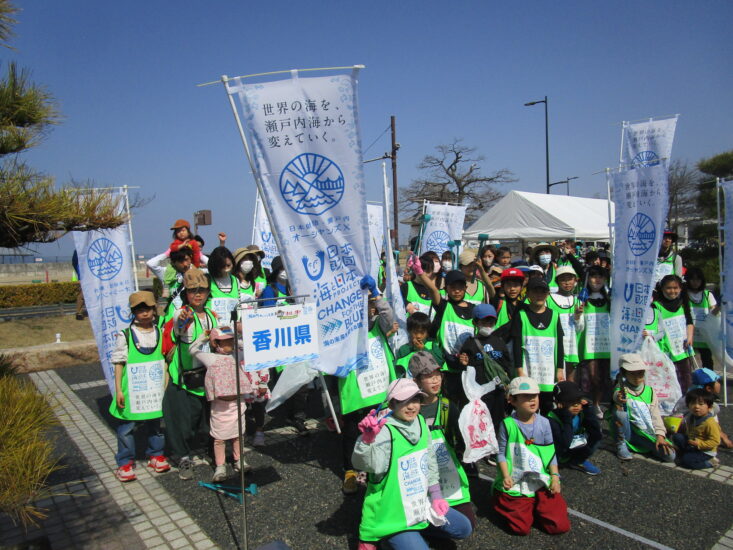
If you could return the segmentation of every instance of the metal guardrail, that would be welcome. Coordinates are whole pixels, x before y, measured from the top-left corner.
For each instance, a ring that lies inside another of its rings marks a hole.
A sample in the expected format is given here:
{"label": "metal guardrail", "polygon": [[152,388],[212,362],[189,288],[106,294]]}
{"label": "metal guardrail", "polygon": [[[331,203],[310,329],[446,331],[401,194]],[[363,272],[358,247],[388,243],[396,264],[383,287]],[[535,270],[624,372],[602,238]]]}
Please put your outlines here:
{"label": "metal guardrail", "polygon": [[0,321],[11,321],[15,319],[21,319],[37,317],[42,317],[58,315],[68,315],[76,313],[76,303],[60,303],[54,304],[13,308],[0,309]]}

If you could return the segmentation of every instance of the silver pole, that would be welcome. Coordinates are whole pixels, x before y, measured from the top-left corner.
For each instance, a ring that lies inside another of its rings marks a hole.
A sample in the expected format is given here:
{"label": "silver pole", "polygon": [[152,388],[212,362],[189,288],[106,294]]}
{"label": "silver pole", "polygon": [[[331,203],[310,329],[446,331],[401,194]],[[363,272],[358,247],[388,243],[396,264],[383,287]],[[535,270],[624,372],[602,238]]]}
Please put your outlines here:
{"label": "silver pole", "polygon": [[[718,252],[719,266],[719,275],[721,294],[720,314],[722,327],[723,341],[721,352],[721,360],[723,371],[723,400],[724,406],[728,406],[727,387],[727,321],[726,317],[727,313],[727,301],[731,298],[724,294],[725,284],[725,271],[723,267],[723,237],[724,233],[721,214],[720,194],[725,192],[722,188],[720,178],[716,178],[716,197],[718,221],[719,253]],[[726,211],[726,218],[731,214]],[[726,240],[728,235],[725,235]]]}
{"label": "silver pole", "polygon": [[129,203],[128,186],[124,185],[122,188],[124,195],[125,207],[128,220],[128,226],[130,246],[130,253],[132,257],[132,264],[135,288],[136,293],[139,289],[139,284],[137,272],[136,259],[132,226],[132,217]]}

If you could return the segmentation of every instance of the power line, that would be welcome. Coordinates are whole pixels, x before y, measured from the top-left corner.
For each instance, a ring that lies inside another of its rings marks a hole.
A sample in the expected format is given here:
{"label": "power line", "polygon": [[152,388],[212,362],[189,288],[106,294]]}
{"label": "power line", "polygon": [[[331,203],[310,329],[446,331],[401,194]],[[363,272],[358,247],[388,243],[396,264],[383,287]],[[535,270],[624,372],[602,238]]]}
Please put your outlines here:
{"label": "power line", "polygon": [[385,135],[388,130],[390,130],[391,126],[387,126],[383,132],[363,151],[362,155],[364,155],[377,143],[379,139]]}

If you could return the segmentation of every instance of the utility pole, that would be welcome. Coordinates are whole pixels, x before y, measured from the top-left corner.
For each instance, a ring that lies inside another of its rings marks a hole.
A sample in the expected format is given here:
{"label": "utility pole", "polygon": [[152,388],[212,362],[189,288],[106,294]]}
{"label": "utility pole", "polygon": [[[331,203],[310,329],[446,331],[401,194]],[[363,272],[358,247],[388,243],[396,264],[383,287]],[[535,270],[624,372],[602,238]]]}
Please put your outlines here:
{"label": "utility pole", "polygon": [[396,118],[393,114],[390,119],[391,121],[391,145],[392,143],[390,158],[391,158],[393,193],[393,211],[394,219],[393,223],[394,229],[394,250],[399,251],[399,242],[398,229],[399,225],[398,204],[397,162],[397,152],[400,146],[396,141]]}

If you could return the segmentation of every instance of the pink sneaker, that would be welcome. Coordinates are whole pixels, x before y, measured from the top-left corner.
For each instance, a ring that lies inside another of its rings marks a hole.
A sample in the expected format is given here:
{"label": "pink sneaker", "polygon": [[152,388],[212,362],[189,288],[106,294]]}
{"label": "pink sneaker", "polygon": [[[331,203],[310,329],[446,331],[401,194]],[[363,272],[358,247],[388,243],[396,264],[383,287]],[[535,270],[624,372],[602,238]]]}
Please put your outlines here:
{"label": "pink sneaker", "polygon": [[134,461],[130,461],[129,463],[119,467],[118,468],[115,473],[118,480],[125,482],[133,481],[137,479],[134,470],[135,465]]}
{"label": "pink sneaker", "polygon": [[156,473],[160,473],[165,472],[170,470],[170,466],[165,456],[160,455],[150,457],[147,466],[152,469]]}

